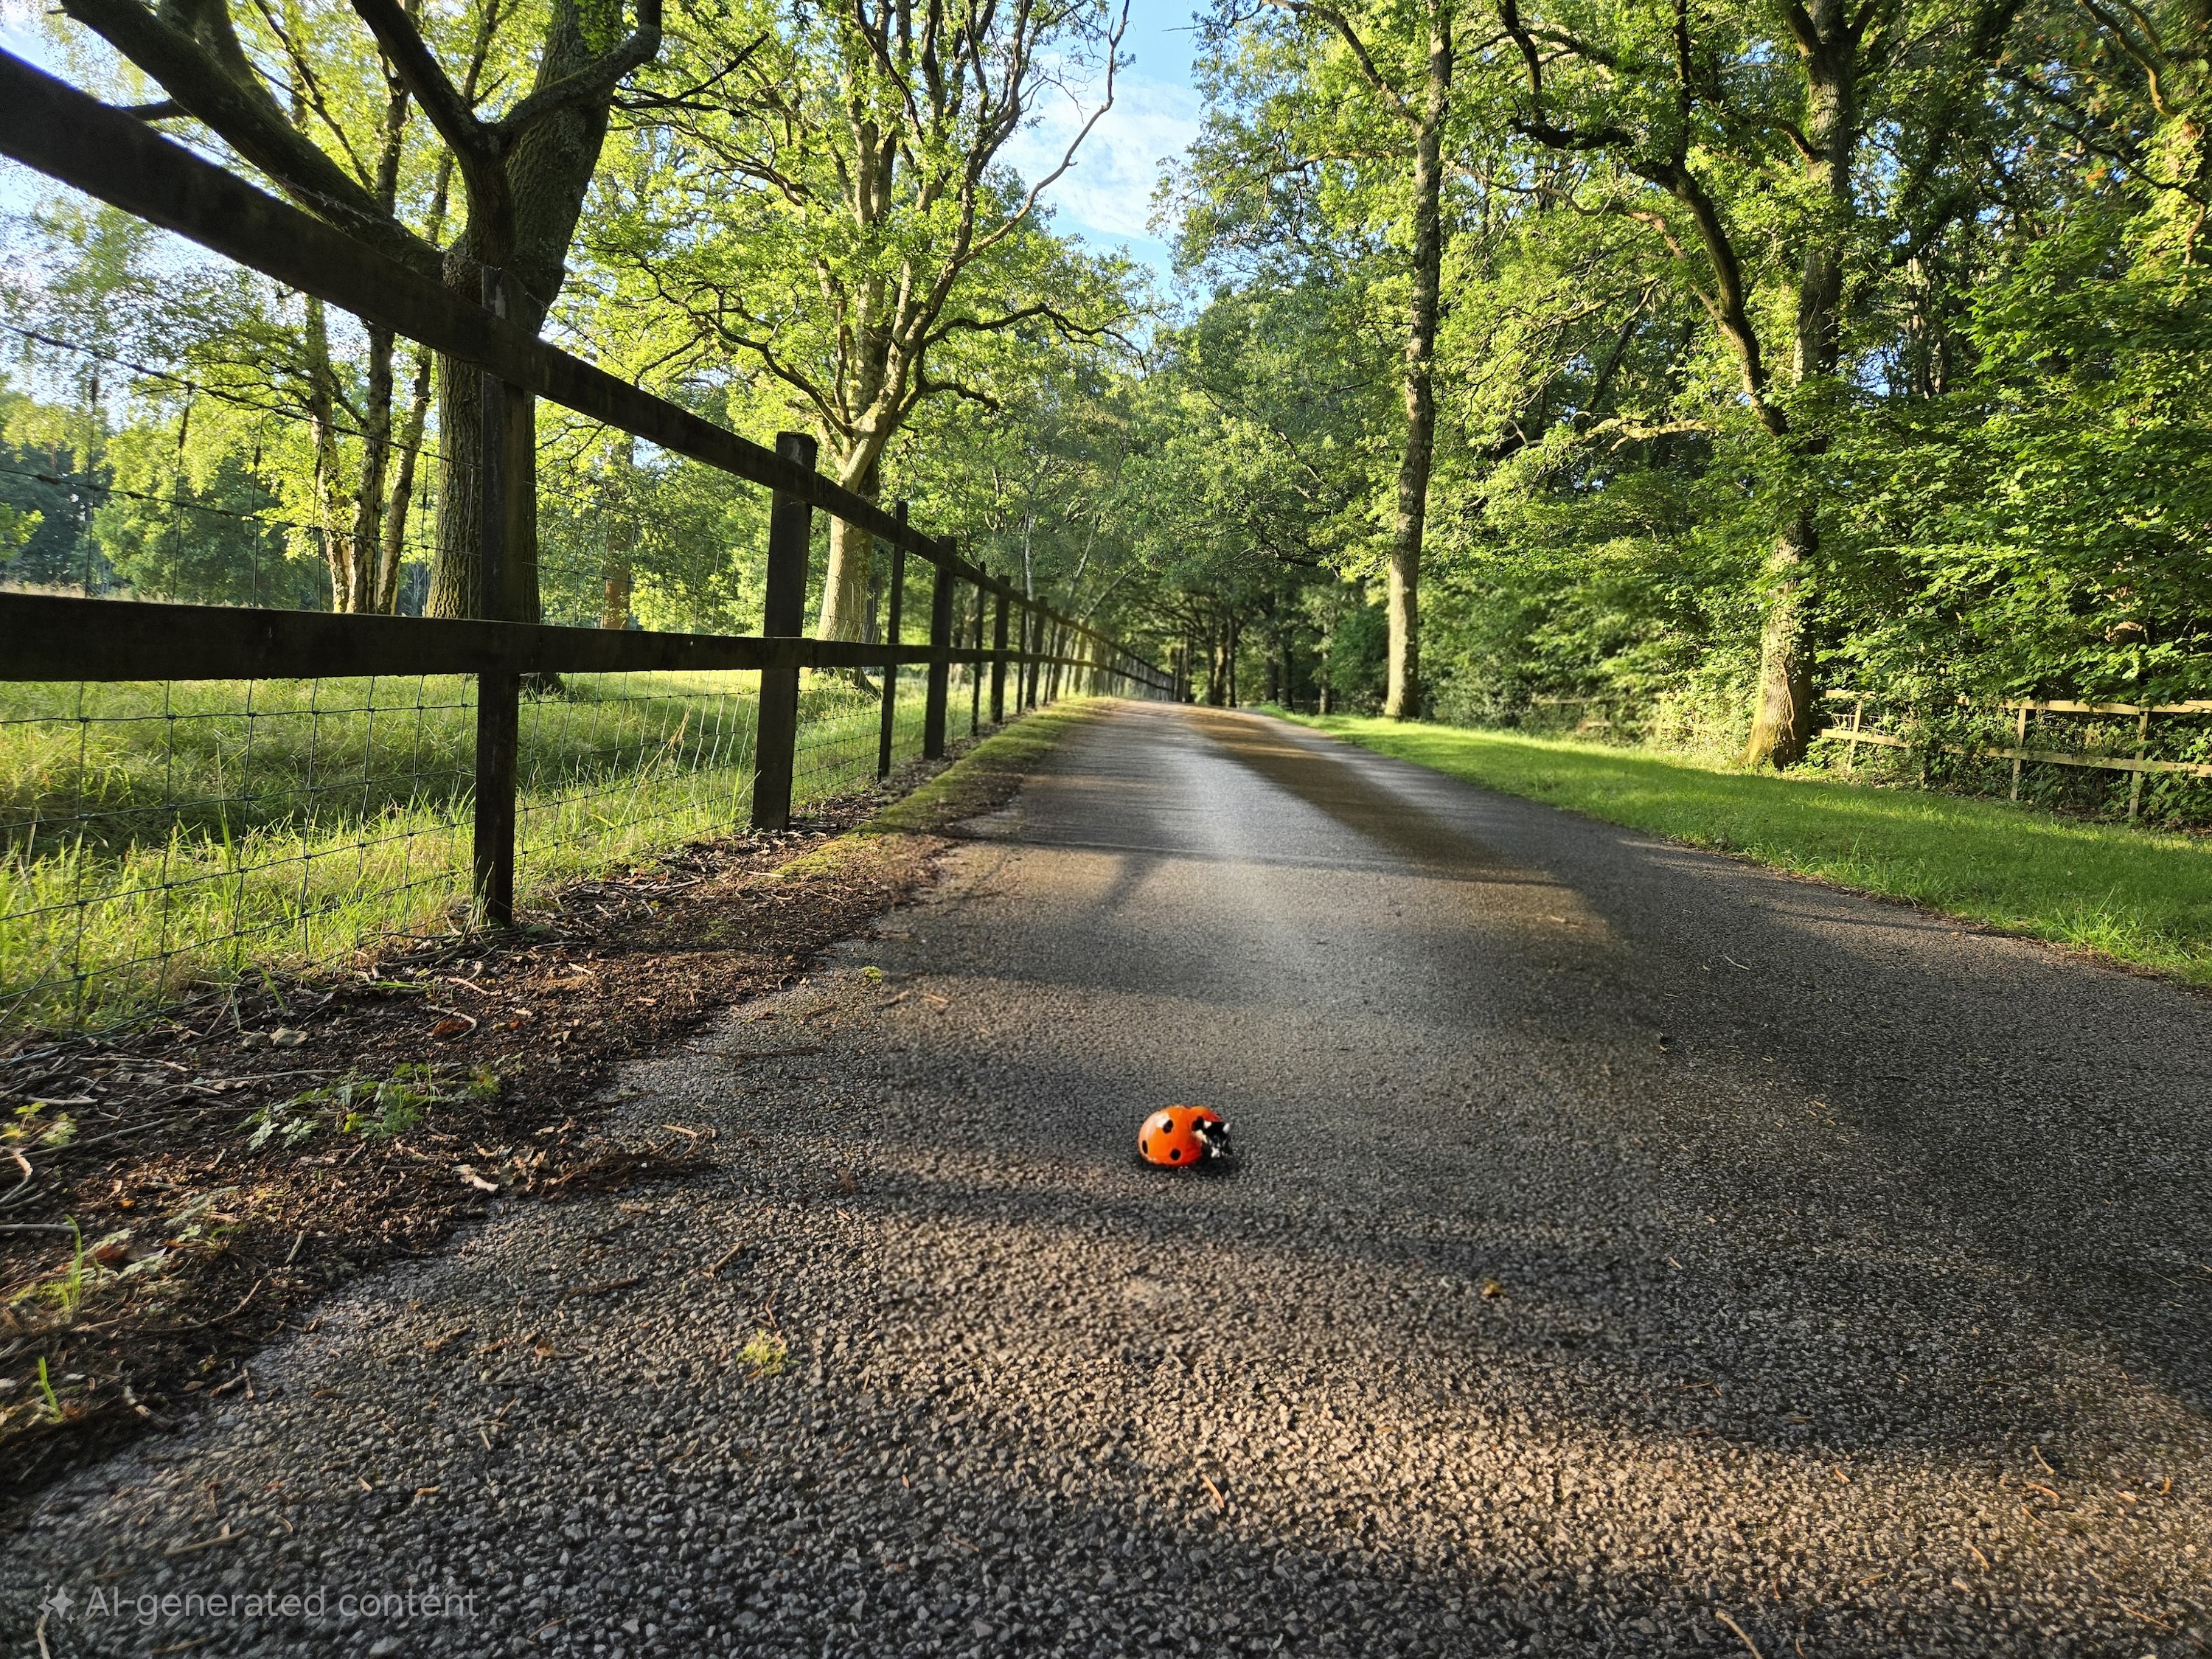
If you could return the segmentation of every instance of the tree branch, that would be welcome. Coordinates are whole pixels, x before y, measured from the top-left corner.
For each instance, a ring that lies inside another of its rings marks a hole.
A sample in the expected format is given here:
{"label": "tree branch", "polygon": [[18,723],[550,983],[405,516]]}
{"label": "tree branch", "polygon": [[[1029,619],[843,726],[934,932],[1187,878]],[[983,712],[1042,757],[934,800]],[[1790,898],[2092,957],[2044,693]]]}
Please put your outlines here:
{"label": "tree branch", "polygon": [[498,136],[477,119],[468,101],[453,85],[397,0],[352,0],[353,9],[368,27],[392,69],[454,155],[466,189],[479,258],[494,267],[504,263],[511,233],[511,207]]}
{"label": "tree branch", "polygon": [[662,0],[638,0],[638,27],[627,40],[582,69],[524,97],[491,127],[503,144],[509,145],[539,122],[565,110],[609,97],[624,77],[658,57],[662,40]]}
{"label": "tree branch", "polygon": [[137,0],[62,0],[65,14],[108,42],[120,55],[157,82],[174,102],[296,201],[328,222],[422,274],[435,277],[441,265],[438,250],[392,220],[364,187],[287,119],[244,55],[222,0],[189,0],[160,16]]}

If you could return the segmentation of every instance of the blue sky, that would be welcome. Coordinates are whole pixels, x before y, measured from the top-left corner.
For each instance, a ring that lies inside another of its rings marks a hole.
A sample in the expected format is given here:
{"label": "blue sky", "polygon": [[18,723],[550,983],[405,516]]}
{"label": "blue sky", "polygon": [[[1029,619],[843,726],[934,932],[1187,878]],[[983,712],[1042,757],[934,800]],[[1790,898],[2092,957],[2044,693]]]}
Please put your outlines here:
{"label": "blue sky", "polygon": [[[1148,229],[1152,196],[1163,160],[1178,155],[1198,132],[1201,102],[1190,81],[1194,36],[1188,0],[1132,0],[1122,54],[1135,60],[1117,80],[1115,103],[1079,151],[1075,167],[1047,193],[1055,208],[1054,226],[1102,248],[1121,246],[1166,274],[1170,250]],[[1055,164],[1080,120],[1075,100],[1062,98],[1048,104],[1036,126],[1018,141],[1012,160],[1030,178]],[[1095,107],[1095,93],[1082,113]]]}

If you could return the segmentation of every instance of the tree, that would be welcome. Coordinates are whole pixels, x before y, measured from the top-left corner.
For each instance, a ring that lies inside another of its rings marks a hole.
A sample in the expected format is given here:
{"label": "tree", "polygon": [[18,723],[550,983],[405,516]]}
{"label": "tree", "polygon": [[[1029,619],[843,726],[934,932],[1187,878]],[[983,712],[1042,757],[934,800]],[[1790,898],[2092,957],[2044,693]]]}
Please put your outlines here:
{"label": "tree", "polygon": [[[537,37],[531,89],[495,117],[480,112],[499,26],[521,15],[483,0],[459,15],[410,11],[404,0],[354,0],[386,90],[380,143],[363,148],[327,82],[362,59],[360,38],[330,27],[331,14],[234,12],[229,0],[181,0],[154,10],[138,0],[65,0],[65,14],[97,34],[168,95],[135,112],[150,120],[193,119],[301,206],[405,266],[494,307],[534,334],[559,292],[581,205],[596,168],[617,88],[660,49],[660,0],[639,0],[635,29],[622,37],[619,14],[580,0],[549,0]],[[479,489],[471,436],[480,429],[482,377],[471,367],[442,358],[438,366],[439,430],[447,436],[441,464],[439,545],[429,601],[436,615],[489,615],[488,607],[526,621],[538,614],[534,515],[509,526],[507,594],[482,592]],[[398,159],[410,102],[427,117],[461,179],[468,209],[466,226],[448,248],[438,246],[444,202],[401,204]],[[535,476],[529,399],[516,395],[508,414],[507,465],[526,480]],[[248,52],[245,40],[258,21],[282,40],[283,78]],[[281,19],[304,17],[321,27],[299,34]],[[441,57],[464,62],[457,82]]]}
{"label": "tree", "polygon": [[[1969,72],[2004,33],[2019,0],[1784,0],[1771,29],[1763,14],[1674,0],[1667,15],[1612,3],[1567,3],[1540,15],[1501,0],[1501,22],[1520,52],[1526,92],[1514,128],[1547,150],[1599,160],[1571,191],[1577,208],[1634,216],[1661,237],[1735,361],[1742,405],[1783,458],[1747,761],[1788,766],[1804,756],[1815,718],[1808,601],[1822,507],[1797,466],[1825,447],[1817,404],[1832,393],[1844,343],[1848,271],[1870,228],[1860,222],[1864,171],[1888,167],[1889,156],[1867,142],[1871,126],[1893,123],[1917,134],[1925,116],[1945,104],[1912,69]],[[1758,293],[1762,276],[1788,281],[1792,301],[1780,322]],[[1789,341],[1783,368],[1771,337]]]}
{"label": "tree", "polygon": [[1183,234],[1186,256],[1199,263],[1238,240],[1295,246],[1307,234],[1387,244],[1403,280],[1401,391],[1404,412],[1384,577],[1390,633],[1388,716],[1411,718],[1421,707],[1419,585],[1436,441],[1435,349],[1450,225],[1446,200],[1465,26],[1453,0],[1421,0],[1411,6],[1336,4],[1320,0],[1274,0],[1274,13],[1224,0],[1206,24],[1218,113],[1193,153],[1187,189],[1197,199]]}
{"label": "tree", "polygon": [[[820,431],[828,473],[870,501],[880,495],[885,451],[921,406],[939,397],[994,408],[1024,355],[1072,337],[1095,337],[1127,316],[1117,264],[1084,258],[1044,230],[1040,203],[1110,103],[1121,21],[1099,0],[927,0],[921,6],[866,0],[781,10],[760,1],[701,18],[637,112],[655,132],[628,179],[628,210],[596,240],[599,258],[634,271],[640,290],[682,307],[696,325],[695,359],[735,358],[779,382],[799,417]],[[1103,79],[1103,94],[1050,170],[1025,185],[1004,165],[1005,149],[1058,87],[1089,70]],[[833,521],[819,625],[823,638],[860,639],[867,627],[873,538],[863,528]]]}

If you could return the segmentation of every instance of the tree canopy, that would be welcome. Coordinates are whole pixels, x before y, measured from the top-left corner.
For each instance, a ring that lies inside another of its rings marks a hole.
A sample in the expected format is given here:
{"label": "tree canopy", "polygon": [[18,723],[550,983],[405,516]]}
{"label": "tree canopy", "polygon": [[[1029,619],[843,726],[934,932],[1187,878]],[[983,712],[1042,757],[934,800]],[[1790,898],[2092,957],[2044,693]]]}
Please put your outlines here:
{"label": "tree canopy", "polygon": [[[1196,16],[1204,126],[1156,198],[1178,261],[1172,285],[1060,230],[1052,190],[1115,88],[1122,16],[1103,0],[736,1],[472,1],[428,13],[383,0],[243,7],[73,0],[48,25],[85,84],[214,149],[347,231],[474,293],[495,266],[510,310],[626,376],[757,437],[808,428],[840,483],[914,508],[1001,574],[1184,663],[1198,696],[1505,721],[1560,699],[1596,699],[1771,764],[1803,757],[1826,692],[1865,687],[1931,711],[1999,696],[2172,701],[2212,694],[2206,667],[2212,13],[2179,0],[1214,0]],[[475,377],[252,277],[197,264],[118,216],[54,201],[14,226],[6,304],[15,350],[0,404],[0,575],[225,601],[476,610],[471,476],[446,434],[475,430]],[[724,477],[543,409],[521,427],[540,485],[527,612],[608,625],[747,628],[757,619],[762,503]],[[815,594],[823,634],[864,639],[880,629],[882,562],[864,533],[830,533]],[[1074,145],[1018,173],[1014,140],[1066,94],[1082,98]]]}

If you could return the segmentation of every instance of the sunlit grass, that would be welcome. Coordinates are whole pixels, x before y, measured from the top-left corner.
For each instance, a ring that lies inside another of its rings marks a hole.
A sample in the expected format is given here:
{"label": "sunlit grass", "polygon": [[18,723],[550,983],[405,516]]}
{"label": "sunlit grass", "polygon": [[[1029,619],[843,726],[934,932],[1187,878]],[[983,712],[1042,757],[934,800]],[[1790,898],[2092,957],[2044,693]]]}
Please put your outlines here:
{"label": "sunlit grass", "polygon": [[2103,955],[2197,984],[2212,984],[2212,845],[2177,835],[2086,822],[2005,802],[1730,769],[1676,757],[1558,739],[1374,720],[1332,717],[1300,722],[1464,780],[1691,843]]}
{"label": "sunlit grass", "polygon": [[[106,1023],[191,987],[342,959],[383,937],[447,929],[465,915],[471,856],[475,712],[472,679],[423,679],[0,687],[0,1030]],[[520,730],[517,898],[526,907],[569,882],[744,826],[752,780],[757,677],[750,673],[566,676],[556,692],[526,698]],[[874,778],[878,703],[840,676],[811,676],[803,693],[793,803],[806,805]],[[898,754],[918,750],[920,710],[907,711],[902,686]]]}

